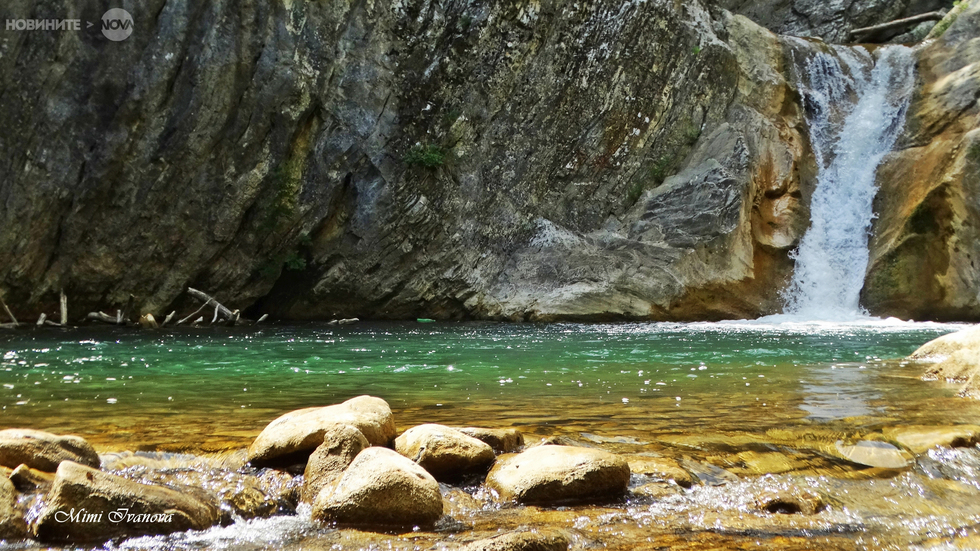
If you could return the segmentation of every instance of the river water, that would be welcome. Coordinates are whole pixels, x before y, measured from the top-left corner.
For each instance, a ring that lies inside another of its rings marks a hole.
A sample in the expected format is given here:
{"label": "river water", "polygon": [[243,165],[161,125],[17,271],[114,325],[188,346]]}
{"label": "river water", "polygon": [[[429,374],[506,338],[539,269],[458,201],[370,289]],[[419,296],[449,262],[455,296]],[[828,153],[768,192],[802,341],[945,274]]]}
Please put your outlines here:
{"label": "river water", "polygon": [[[123,548],[182,549],[254,548],[323,549],[442,549],[474,535],[523,526],[564,528],[574,535],[576,548],[642,549],[663,541],[677,549],[741,548],[814,549],[942,548],[929,542],[954,532],[971,533],[980,520],[980,482],[971,476],[980,463],[976,448],[930,452],[905,469],[890,472],[851,463],[833,453],[835,440],[879,439],[883,431],[904,426],[980,423],[980,406],[956,396],[954,385],[918,380],[923,368],[899,360],[921,344],[957,326],[870,320],[850,324],[766,322],[597,324],[403,323],[158,330],[76,329],[4,333],[0,338],[0,400],[4,425],[84,435],[103,453],[124,451],[165,452],[215,457],[239,454],[271,419],[296,408],[336,403],[363,393],[383,397],[391,405],[399,431],[423,422],[521,428],[529,445],[546,438],[628,454],[642,454],[676,459],[705,482],[686,490],[666,485],[653,497],[637,489],[624,501],[608,505],[553,508],[499,507],[478,488],[443,488],[459,502],[449,511],[467,530],[399,535],[381,535],[317,527],[301,514],[239,523],[205,532],[117,543]],[[775,515],[753,509],[754,494],[786,487],[805,488],[829,502],[828,509],[816,515]],[[634,475],[634,488],[650,482]]]}

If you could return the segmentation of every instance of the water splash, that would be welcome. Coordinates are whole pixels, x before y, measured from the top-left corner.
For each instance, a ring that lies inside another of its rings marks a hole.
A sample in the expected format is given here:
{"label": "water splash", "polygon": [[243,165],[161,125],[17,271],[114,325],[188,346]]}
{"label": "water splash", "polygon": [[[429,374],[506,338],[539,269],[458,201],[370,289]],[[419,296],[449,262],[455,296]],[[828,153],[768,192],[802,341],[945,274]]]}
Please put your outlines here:
{"label": "water splash", "polygon": [[787,314],[798,319],[846,321],[868,316],[858,303],[869,257],[868,242],[873,215],[872,203],[876,192],[875,173],[882,159],[892,148],[904,122],[914,80],[914,64],[911,50],[903,46],[882,48],[874,57],[863,49],[841,47],[830,53],[818,53],[807,60],[799,84],[803,97],[813,150],[818,164],[818,182],[811,201],[811,225],[793,254],[796,264],[793,279],[785,294]]}

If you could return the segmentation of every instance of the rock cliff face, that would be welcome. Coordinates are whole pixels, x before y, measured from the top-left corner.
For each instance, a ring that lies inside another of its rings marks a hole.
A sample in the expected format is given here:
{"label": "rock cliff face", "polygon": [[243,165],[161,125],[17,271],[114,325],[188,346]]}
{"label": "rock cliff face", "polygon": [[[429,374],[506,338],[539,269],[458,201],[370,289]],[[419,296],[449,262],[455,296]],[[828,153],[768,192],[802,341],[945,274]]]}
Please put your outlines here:
{"label": "rock cliff face", "polygon": [[[883,23],[893,20],[951,7],[952,2],[945,0],[773,0],[714,0],[717,5],[736,13],[744,15],[773,31],[782,34],[807,37],[818,37],[832,43],[850,43],[849,31]],[[899,30],[893,32],[892,36],[899,34]]]}
{"label": "rock cliff face", "polygon": [[919,319],[980,320],[980,204],[980,104],[980,35],[980,3],[973,1],[940,38],[920,51],[918,67],[919,83],[908,114],[906,129],[896,149],[878,169],[879,191],[874,210],[880,215],[875,222],[870,248],[871,256],[861,302],[877,314]]}
{"label": "rock cliff face", "polygon": [[[416,317],[514,319],[716,319],[778,313],[793,264],[789,255],[809,223],[808,205],[816,170],[795,84],[794,63],[824,44],[779,37],[741,16],[694,1],[493,2],[359,1],[291,2],[150,0],[133,8],[135,27],[129,39],[111,43],[95,27],[76,31],[3,31],[0,51],[0,293],[22,318],[54,311],[60,289],[69,296],[73,320],[93,309],[132,308],[158,315],[183,305],[187,285],[210,291],[230,307],[292,319]],[[977,316],[975,231],[976,9],[972,9],[922,54],[922,81],[901,151],[885,165],[865,301],[873,313],[946,317]],[[103,6],[99,2],[13,0],[0,8],[0,18],[73,18],[98,22]],[[824,8],[844,13],[828,20],[864,25],[862,2],[815,6],[799,33],[838,37],[811,19]],[[761,17],[771,27],[792,32],[764,2],[719,4]],[[878,21],[925,8],[913,1],[871,5]]]}
{"label": "rock cliff face", "polygon": [[[119,308],[133,297],[136,309],[157,314],[178,305],[187,284],[214,292],[225,304],[295,319],[341,316],[528,319],[623,318],[684,319],[752,316],[779,310],[779,293],[793,265],[787,254],[805,228],[814,168],[788,68],[787,43],[743,17],[708,12],[699,2],[454,2],[404,1],[284,2],[153,0],[134,8],[135,32],[123,42],[109,42],[94,29],[77,32],[4,32],[0,55],[0,287],[16,313],[26,316],[52,310],[59,289],[67,291],[74,317],[95,308]],[[101,3],[17,0],[1,8],[3,17],[72,17],[98,21]]]}

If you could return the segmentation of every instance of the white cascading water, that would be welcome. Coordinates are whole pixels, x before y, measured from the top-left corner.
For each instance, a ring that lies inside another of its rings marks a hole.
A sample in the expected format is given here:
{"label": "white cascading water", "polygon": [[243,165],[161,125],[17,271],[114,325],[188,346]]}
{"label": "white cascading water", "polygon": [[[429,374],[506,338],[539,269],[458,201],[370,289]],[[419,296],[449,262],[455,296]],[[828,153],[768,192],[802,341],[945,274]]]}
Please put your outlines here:
{"label": "white cascading water", "polygon": [[877,62],[863,49],[842,47],[834,50],[835,55],[820,52],[808,59],[800,76],[799,88],[804,97],[812,145],[818,165],[817,183],[811,202],[811,224],[793,255],[796,263],[792,282],[785,295],[785,315],[802,320],[848,321],[868,316],[858,303],[869,257],[868,242],[873,213],[872,204],[876,192],[875,175],[880,161],[892,148],[902,128],[914,81],[914,63],[911,49],[895,45],[878,51]]}

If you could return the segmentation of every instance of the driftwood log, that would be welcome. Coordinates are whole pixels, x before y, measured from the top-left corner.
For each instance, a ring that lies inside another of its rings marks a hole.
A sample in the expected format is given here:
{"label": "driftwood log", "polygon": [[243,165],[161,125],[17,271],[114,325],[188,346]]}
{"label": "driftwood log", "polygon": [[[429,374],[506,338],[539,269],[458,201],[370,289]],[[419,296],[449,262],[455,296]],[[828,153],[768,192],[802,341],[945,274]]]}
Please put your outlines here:
{"label": "driftwood log", "polygon": [[68,320],[67,297],[63,289],[60,292],[60,322],[61,326],[67,326]]}
{"label": "driftwood log", "polygon": [[117,311],[117,316],[112,316],[100,311],[94,312],[87,313],[86,320],[103,322],[108,324],[117,325],[123,324],[122,323],[121,311]]}
{"label": "driftwood log", "polygon": [[0,304],[8,317],[11,319],[13,326],[20,325],[16,318],[1,297],[0,299]]}
{"label": "driftwood log", "polygon": [[867,37],[875,33],[880,32],[907,28],[926,21],[937,21],[942,19],[946,14],[938,10],[906,18],[896,20],[882,24],[853,30],[849,33],[851,38],[856,40],[860,37]]}
{"label": "driftwood log", "polygon": [[188,293],[195,298],[204,303],[204,306],[212,306],[216,309],[211,323],[216,323],[220,317],[227,321],[232,325],[238,322],[240,318],[240,310],[233,311],[229,309],[208,294],[193,288],[188,288]]}

